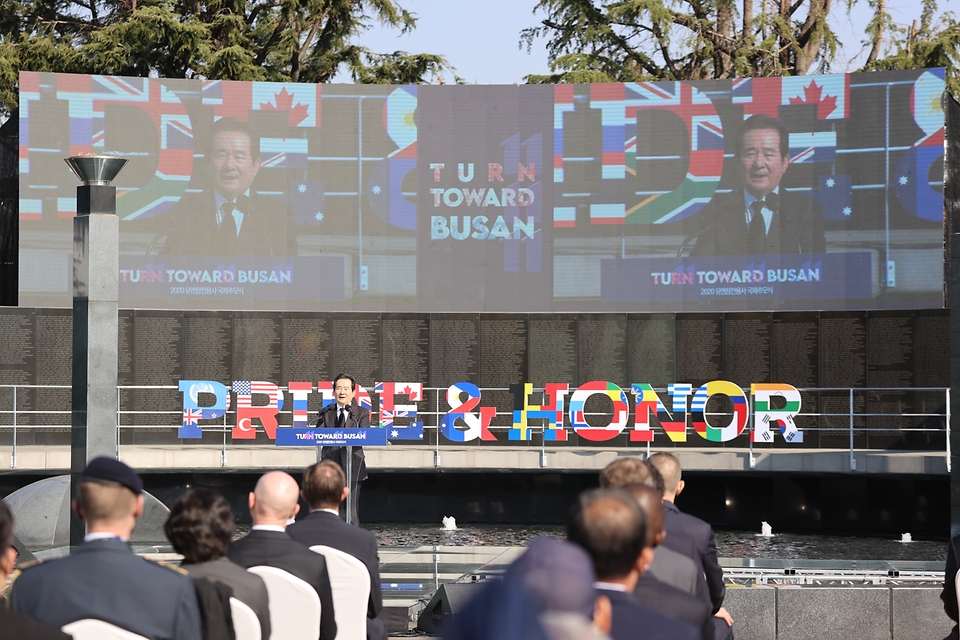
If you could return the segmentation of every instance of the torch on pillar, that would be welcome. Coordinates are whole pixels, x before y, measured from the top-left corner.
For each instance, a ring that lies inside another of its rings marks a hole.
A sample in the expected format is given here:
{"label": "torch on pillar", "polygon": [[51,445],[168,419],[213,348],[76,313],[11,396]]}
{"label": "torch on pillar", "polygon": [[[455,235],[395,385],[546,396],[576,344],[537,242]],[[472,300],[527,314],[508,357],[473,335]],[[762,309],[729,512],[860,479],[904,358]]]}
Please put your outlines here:
{"label": "torch on pillar", "polygon": [[[76,497],[81,472],[89,461],[98,456],[118,457],[118,407],[117,384],[118,328],[119,221],[116,215],[116,190],[110,183],[126,163],[126,159],[107,156],[75,156],[64,159],[83,184],[77,188],[77,214],[74,220],[73,278],[73,348],[71,456],[71,495]],[[84,524],[74,514],[71,519],[70,545],[79,545],[85,536]]]}

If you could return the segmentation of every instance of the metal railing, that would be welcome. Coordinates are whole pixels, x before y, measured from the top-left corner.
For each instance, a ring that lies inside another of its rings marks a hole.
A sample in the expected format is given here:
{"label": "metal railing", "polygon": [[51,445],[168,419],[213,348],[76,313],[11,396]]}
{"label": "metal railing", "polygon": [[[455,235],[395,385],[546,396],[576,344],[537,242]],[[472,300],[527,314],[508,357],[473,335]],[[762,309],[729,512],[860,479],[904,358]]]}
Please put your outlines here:
{"label": "metal railing", "polygon": [[[787,444],[777,435],[772,443],[754,443],[749,435],[753,428],[753,412],[743,433],[730,443],[708,443],[697,434],[688,417],[686,443],[676,443],[667,436],[651,415],[655,442],[633,442],[625,435],[633,427],[630,419],[622,434],[611,440],[597,443],[580,439],[580,446],[622,449],[647,449],[657,445],[714,447],[748,452],[751,469],[756,462],[755,451],[782,448],[849,450],[850,470],[856,470],[855,452],[865,450],[904,450],[942,453],[950,471],[950,389],[941,387],[911,387],[907,388],[800,388],[806,410],[798,413],[794,420],[805,436],[803,444]],[[201,421],[205,436],[202,441],[178,439],[176,431],[182,424],[182,396],[177,386],[118,386],[117,391],[117,452],[122,444],[213,444],[221,447],[221,466],[225,466],[229,435],[236,420],[236,407],[215,421]],[[69,444],[71,386],[62,385],[0,385],[0,446],[12,446],[10,468],[16,468],[18,446]],[[424,400],[418,403],[417,420],[424,423],[424,440],[413,444],[434,448],[434,466],[439,466],[442,446],[483,446],[483,442],[452,442],[440,435],[440,419],[449,412],[445,388],[424,388]],[[498,440],[506,442],[506,431],[513,428],[512,396],[507,388],[481,388],[481,406],[496,405],[497,411],[489,427]],[[545,420],[531,420],[529,441],[509,441],[511,446],[540,447],[542,462],[548,449],[561,443],[544,440]],[[722,426],[734,419],[731,407],[718,396],[709,402],[705,413],[712,426]],[[587,406],[585,417],[592,426],[604,426],[612,417],[607,405]],[[277,418],[281,426],[292,426],[292,402],[286,401]],[[257,425],[257,440],[245,440],[237,444],[273,446]],[[320,394],[310,395],[310,416],[320,408]],[[571,440],[575,439],[564,404],[564,423]],[[529,402],[536,403],[543,389],[535,389]],[[668,399],[663,389],[656,390],[662,399]],[[376,425],[378,417],[374,411],[370,420]]]}

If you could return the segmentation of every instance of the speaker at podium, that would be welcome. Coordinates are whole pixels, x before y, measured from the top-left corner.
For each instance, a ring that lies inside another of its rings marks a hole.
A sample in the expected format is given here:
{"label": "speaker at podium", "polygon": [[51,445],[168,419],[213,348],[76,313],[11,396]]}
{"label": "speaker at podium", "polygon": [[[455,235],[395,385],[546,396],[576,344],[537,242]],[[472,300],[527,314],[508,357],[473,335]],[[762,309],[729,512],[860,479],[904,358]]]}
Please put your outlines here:
{"label": "speaker at podium", "polygon": [[451,617],[461,612],[472,599],[488,582],[484,580],[471,582],[442,584],[439,589],[433,596],[419,616],[416,628],[428,634],[434,634],[439,632],[443,629],[443,625],[451,619]]}

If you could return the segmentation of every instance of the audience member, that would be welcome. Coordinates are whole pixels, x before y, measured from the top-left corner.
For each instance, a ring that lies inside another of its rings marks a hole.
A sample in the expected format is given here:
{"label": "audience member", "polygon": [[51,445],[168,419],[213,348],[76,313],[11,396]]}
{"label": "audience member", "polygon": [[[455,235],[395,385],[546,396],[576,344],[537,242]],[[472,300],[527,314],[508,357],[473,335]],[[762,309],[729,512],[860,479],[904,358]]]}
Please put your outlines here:
{"label": "audience member", "polygon": [[310,508],[310,514],[287,528],[287,532],[293,539],[308,547],[316,545],[325,545],[347,553],[361,561],[366,567],[370,577],[370,591],[367,612],[367,637],[373,640],[386,640],[387,636],[385,625],[378,617],[382,608],[382,600],[377,539],[375,535],[357,526],[347,524],[339,518],[339,506],[349,493],[344,472],[338,463],[331,460],[324,460],[307,468],[304,472],[301,495]]}
{"label": "audience member", "polygon": [[629,495],[619,490],[600,489],[584,493],[571,512],[567,525],[568,539],[584,548],[592,560],[597,578],[595,585],[599,593],[608,597],[612,605],[612,626],[610,635],[615,640],[635,639],[640,629],[645,639],[681,640],[698,638],[699,634],[693,626],[671,618],[639,602],[632,596],[638,577],[644,573],[653,556],[653,551],[645,545],[647,534],[647,525],[642,511]]}
{"label": "audience member", "polygon": [[254,491],[249,494],[248,503],[253,522],[252,529],[246,537],[232,543],[227,550],[227,558],[244,567],[270,566],[283,570],[308,583],[317,591],[321,604],[320,640],[333,640],[337,632],[332,594],[325,560],[322,555],[311,552],[301,544],[292,539],[286,532],[286,522],[299,511],[297,483],[291,476],[281,471],[271,471],[260,477]]}
{"label": "audience member", "polygon": [[[943,608],[948,617],[955,622],[960,621],[960,613],[958,613],[958,602],[955,578],[960,567],[957,560],[960,559],[960,536],[954,536],[948,544],[948,552],[945,567],[944,585],[940,597],[943,602]],[[955,624],[951,632],[944,640],[960,640],[960,625]]]}
{"label": "audience member", "polygon": [[600,487],[612,489],[621,488],[629,484],[650,484],[651,469],[645,462],[636,457],[630,457],[619,457],[604,467],[599,476]]}
{"label": "audience member", "polygon": [[709,597],[713,612],[717,618],[715,634],[717,640],[731,640],[733,636],[732,629],[733,619],[723,606],[725,591],[722,569],[719,564],[713,529],[708,523],[694,516],[681,512],[675,505],[676,497],[683,491],[685,484],[681,476],[681,467],[677,457],[667,452],[660,452],[652,455],[649,461],[659,472],[664,481],[664,527],[667,532],[663,545],[683,554],[686,547],[682,545],[684,537],[693,542],[696,552],[692,559],[700,563],[700,567],[706,579]]}
{"label": "audience member", "polygon": [[544,537],[531,542],[527,551],[508,567],[502,580],[489,580],[459,614],[444,623],[443,636],[448,640],[609,640],[608,632],[612,623],[611,602],[606,596],[598,595],[593,586],[595,576],[590,559],[580,546]]}
{"label": "audience member", "polygon": [[[53,626],[34,619],[29,616],[9,611],[0,601],[0,640],[69,640],[69,636]],[[12,515],[8,506],[4,501],[0,499],[0,578],[5,582],[6,578],[13,573],[18,551],[12,545],[14,525]]]}
{"label": "audience member", "polygon": [[567,638],[596,639],[607,638],[612,625],[612,606],[608,597],[597,594],[594,588],[595,575],[590,558],[582,548],[569,542],[546,538],[538,538],[530,543],[526,552],[507,569],[504,580],[518,579],[530,595],[540,614],[539,621],[552,640],[563,640]]}
{"label": "audience member", "polygon": [[[648,526],[646,545],[654,550],[654,561],[647,572],[639,577],[633,592],[637,600],[671,617],[688,623],[699,629],[703,640],[714,640],[714,624],[709,603],[693,594],[697,585],[697,568],[689,558],[659,547],[666,534],[662,529],[664,513],[662,495],[646,485],[630,484],[622,488],[634,498],[646,517]],[[661,575],[678,579],[688,588],[680,589],[653,572],[660,560]],[[673,560],[686,561],[681,565],[683,572],[678,572],[669,564]]]}
{"label": "audience member", "polygon": [[193,489],[182,495],[174,504],[163,529],[175,551],[184,557],[181,565],[194,579],[201,578],[224,584],[231,588],[233,596],[251,608],[260,620],[261,639],[268,640],[270,636],[270,624],[267,589],[262,579],[226,558],[226,553],[235,533],[235,520],[227,500],[218,493],[205,489]]}
{"label": "audience member", "polygon": [[[659,580],[691,594],[704,596],[707,592],[707,586],[699,567],[691,558],[695,552],[693,542],[685,538],[676,541],[677,545],[685,547],[683,553],[661,546],[666,533],[662,531],[662,507],[660,513],[660,521],[657,527],[662,532],[654,547],[659,547],[649,568],[648,573]],[[619,458],[605,467],[600,474],[601,487],[617,489],[633,486],[641,486],[652,487],[659,490],[658,495],[662,496],[663,480],[654,466],[633,458]],[[648,520],[648,528],[652,526],[649,512],[645,510]],[[662,503],[662,498],[656,501]]]}
{"label": "audience member", "polygon": [[452,616],[443,616],[440,630],[445,640],[554,640],[546,632],[539,619],[539,615],[532,597],[518,580],[488,580],[467,603],[462,612]]}
{"label": "audience member", "polygon": [[82,473],[78,498],[73,501],[73,510],[88,525],[84,543],[69,556],[25,569],[14,585],[11,596],[11,608],[59,627],[81,619],[96,618],[154,640],[201,640],[200,614],[192,580],[182,572],[144,560],[134,555],[128,545],[129,538],[143,509],[142,483],[138,475],[128,466],[114,459],[102,457],[91,461]]}

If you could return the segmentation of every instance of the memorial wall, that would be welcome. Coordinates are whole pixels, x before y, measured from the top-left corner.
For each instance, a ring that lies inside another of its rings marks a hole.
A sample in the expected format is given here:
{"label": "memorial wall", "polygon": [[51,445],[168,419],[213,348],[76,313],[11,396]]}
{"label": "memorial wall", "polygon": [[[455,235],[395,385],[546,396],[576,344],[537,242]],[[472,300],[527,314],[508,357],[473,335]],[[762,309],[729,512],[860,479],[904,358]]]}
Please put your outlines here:
{"label": "memorial wall", "polygon": [[[803,413],[844,414],[799,417],[798,426],[805,431],[804,446],[847,446],[849,387],[945,387],[949,385],[948,312],[940,309],[907,311],[668,314],[435,314],[121,310],[118,375],[120,386],[164,386],[168,389],[130,389],[123,391],[124,425],[138,425],[139,442],[176,440],[173,429],[151,430],[150,425],[180,425],[181,394],[176,388],[179,380],[214,380],[229,386],[235,380],[261,380],[281,384],[330,380],[342,370],[351,373],[372,395],[376,381],[421,382],[425,387],[445,389],[456,382],[472,382],[483,390],[483,404],[499,408],[492,427],[511,427],[513,400],[507,386],[528,381],[539,387],[555,381],[575,386],[604,379],[628,390],[632,383],[646,383],[661,389],[676,381],[698,386],[711,380],[728,380],[744,388],[755,382],[780,382],[800,388],[845,388],[834,391],[803,392]],[[0,309],[0,338],[3,342],[0,385],[69,385],[71,381],[71,317],[69,309]],[[856,392],[854,399],[858,413],[943,413],[944,393],[905,391]],[[911,446],[895,429],[919,425],[923,419],[859,418],[856,427],[861,446]],[[18,389],[18,410],[68,410],[70,389]],[[428,412],[450,410],[442,391],[438,408],[435,393],[427,392],[417,418],[434,427],[437,420]],[[18,425],[69,424],[69,412],[55,416],[27,413],[18,416]],[[26,429],[20,444],[42,443],[57,432]],[[9,425],[12,390],[0,387],[0,414]],[[609,413],[609,401],[594,396],[586,409]],[[309,395],[309,412],[319,410],[320,394]],[[587,444],[575,437],[556,446]],[[744,446],[746,434],[724,446]],[[289,412],[281,416],[281,424],[291,424]],[[205,433],[205,441],[223,436]]]}

